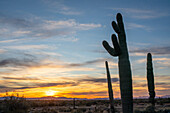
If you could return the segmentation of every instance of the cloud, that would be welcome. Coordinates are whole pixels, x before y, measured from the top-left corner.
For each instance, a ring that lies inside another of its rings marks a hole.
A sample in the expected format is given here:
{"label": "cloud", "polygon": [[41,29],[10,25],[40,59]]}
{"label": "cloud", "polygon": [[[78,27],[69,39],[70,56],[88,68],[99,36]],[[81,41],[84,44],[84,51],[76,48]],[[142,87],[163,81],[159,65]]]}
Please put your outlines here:
{"label": "cloud", "polygon": [[10,87],[3,86],[5,85],[0,85],[0,92],[5,92],[6,90],[11,91],[22,89],[26,89],[37,88],[52,87],[63,87],[72,86],[76,86],[80,84],[77,82],[58,82],[44,83],[40,83],[32,82],[28,84],[24,82],[25,83],[15,82],[5,82],[9,84],[10,83],[12,83],[12,87],[8,86]]}
{"label": "cloud", "polygon": [[99,24],[93,24],[95,23],[87,24],[82,24],[77,22],[73,19],[68,19],[70,20],[63,20],[57,21],[45,20],[44,23],[44,27],[46,30],[61,29],[62,28],[67,29],[72,27],[72,29],[81,30],[88,30],[100,27],[102,26]]}
{"label": "cloud", "polygon": [[94,50],[91,52],[102,53],[107,53],[106,50],[98,50],[100,49],[96,50],[98,49]]}
{"label": "cloud", "polygon": [[6,50],[2,49],[0,49],[0,52],[1,54],[6,52]]}
{"label": "cloud", "polygon": [[170,92],[169,89],[164,89],[160,90],[156,90],[159,91],[166,92]]}
{"label": "cloud", "polygon": [[162,47],[153,47],[142,49],[137,49],[128,51],[131,53],[142,53],[146,54],[150,52],[151,53],[155,55],[169,55],[170,53],[170,46],[166,46]]}
{"label": "cloud", "polygon": [[63,38],[60,40],[64,41],[73,42],[77,42],[79,39],[75,37],[70,37],[66,38]]}
{"label": "cloud", "polygon": [[2,48],[11,49],[24,50],[37,49],[49,49],[50,47],[46,45],[20,45],[16,46],[10,46],[4,47]]}
{"label": "cloud", "polygon": [[8,88],[8,87],[1,85],[0,84],[0,89],[7,88]]}
{"label": "cloud", "polygon": [[83,13],[81,12],[76,10],[66,5],[61,2],[52,0],[43,0],[43,3],[47,6],[49,10],[55,13],[57,13],[65,15],[80,15]]}
{"label": "cloud", "polygon": [[74,82],[63,82],[59,83],[61,82],[57,82],[55,83],[40,83],[36,84],[36,87],[46,87],[59,86],[65,86],[63,87],[68,86],[76,86],[80,83]]}
{"label": "cloud", "polygon": [[[14,75],[12,76],[16,77],[14,76],[19,77],[22,75],[28,75],[33,77],[38,76],[44,76],[48,75],[51,76],[55,76],[57,75],[62,76],[66,72],[68,76],[68,72],[77,72],[92,71],[96,70],[94,68],[86,67],[85,66],[89,64],[79,63],[82,65],[73,65],[64,61],[57,60],[59,59],[53,60],[49,59],[49,57],[43,57],[41,54],[41,58],[28,55],[25,55],[21,57],[7,58],[5,58],[1,60],[0,59],[1,75],[2,75],[6,77],[9,75]],[[93,63],[95,64],[95,62],[92,62],[90,60],[91,65]]]}
{"label": "cloud", "polygon": [[27,89],[34,88],[38,88],[36,87],[17,87],[12,89],[18,90],[16,89]]}
{"label": "cloud", "polygon": [[20,41],[23,39],[12,39],[10,40],[4,40],[0,41],[0,43],[10,43]]}
{"label": "cloud", "polygon": [[169,88],[167,89],[160,89],[156,90],[156,95],[158,96],[162,96],[170,94],[170,89]]}
{"label": "cloud", "polygon": [[[156,87],[161,86],[165,88],[169,88],[170,84],[165,82],[156,82],[155,86],[156,84]],[[166,87],[167,86],[169,87]]]}
{"label": "cloud", "polygon": [[158,13],[158,11],[149,10],[145,10],[141,9],[143,10],[139,9],[127,8],[110,8],[112,9],[119,12],[122,12],[128,16],[132,18],[141,19],[147,19],[158,18],[166,16],[169,16],[169,13],[164,12]]}
{"label": "cloud", "polygon": [[[19,85],[23,87],[15,87],[12,89],[23,89],[36,88],[49,87],[54,87],[55,86],[60,87],[58,86],[62,87],[71,86],[76,86],[80,83],[74,82],[53,82],[49,83],[31,83],[30,85],[24,84],[26,85],[22,84]],[[15,82],[13,83],[18,85],[18,82]]]}
{"label": "cloud", "polygon": [[0,85],[0,93],[2,93],[8,91],[12,91],[12,88],[8,87],[4,85]]}
{"label": "cloud", "polygon": [[49,57],[52,56],[60,56],[60,57],[64,55],[54,52],[42,51],[38,52],[40,51],[36,52],[31,52],[35,55],[42,55],[40,56],[44,55]]}
{"label": "cloud", "polygon": [[[107,82],[106,78],[97,78],[87,77],[89,78],[80,79],[80,81],[84,82],[88,82],[99,83],[97,82],[102,83],[106,83]],[[118,78],[112,78],[112,80],[111,78],[112,82],[117,82],[118,80]]]}
{"label": "cloud", "polygon": [[160,81],[161,82],[162,81],[163,82],[167,82],[168,80],[168,83],[170,79],[170,75],[156,75],[155,78],[156,79]]}
{"label": "cloud", "polygon": [[6,67],[10,66],[15,67],[29,67],[27,68],[31,67],[29,68],[33,67],[31,68],[42,67],[57,68],[65,68],[78,67],[82,67],[88,65],[94,64],[102,62],[103,62],[107,59],[97,59],[84,62],[80,63],[68,63],[61,61],[59,61],[63,63],[61,64],[57,64],[53,63],[53,61],[42,59],[44,60],[39,60],[35,57],[33,56],[32,58],[32,56],[29,58],[30,57],[26,58],[26,57],[22,59],[13,58],[9,58],[1,60],[0,63],[0,67]]}
{"label": "cloud", "polygon": [[[168,68],[170,67],[170,58],[164,58],[166,57],[162,58],[152,58],[154,67],[157,69],[157,68],[161,69]],[[137,60],[137,63],[146,63],[147,61],[146,57],[145,59],[141,59]]]}
{"label": "cloud", "polygon": [[[48,53],[41,52],[41,57],[37,57],[34,55],[27,53],[23,53],[17,52],[14,54],[19,54],[19,56],[12,55],[10,55],[14,57],[11,58],[10,56],[3,58],[1,58],[0,63],[0,67],[4,67],[8,70],[7,66],[8,67],[15,68],[15,69],[24,70],[28,68],[35,68],[48,67],[48,66],[52,68],[60,68],[65,67],[61,64],[55,64],[53,61],[49,60],[49,58],[50,57],[46,55],[56,55],[58,55],[50,52],[46,52]],[[25,49],[46,48],[46,46],[31,46],[31,45],[26,48],[23,49]],[[14,46],[17,48],[22,50],[22,46]],[[12,74],[9,72],[0,72],[3,74]],[[47,60],[46,56],[49,57],[48,58]],[[58,60],[57,60],[59,62],[63,62]],[[38,54],[37,52],[36,54]]]}
{"label": "cloud", "polygon": [[91,92],[72,92],[67,94],[76,95],[104,95],[108,93],[105,91],[95,91],[97,92],[93,91],[89,91]]}
{"label": "cloud", "polygon": [[10,75],[14,73],[6,72],[0,72],[0,75]]}
{"label": "cloud", "polygon": [[133,23],[127,23],[126,26],[127,24],[127,29],[143,29],[149,31],[151,31],[151,28],[147,26],[139,24]]}
{"label": "cloud", "polygon": [[89,61],[88,61],[81,63],[71,63],[65,66],[68,67],[76,67],[83,66],[87,65],[94,64],[102,62],[103,62],[107,59],[102,59],[104,58],[100,59],[97,59]]}
{"label": "cloud", "polygon": [[7,59],[1,60],[0,63],[0,67],[7,67],[8,66],[19,67],[17,66],[21,67],[19,66],[24,67],[29,67],[33,65],[36,65],[34,66],[38,65],[38,63],[34,61],[32,60],[34,59],[19,59],[21,60],[14,58],[9,58]]}
{"label": "cloud", "polygon": [[[7,26],[10,26],[18,28],[29,28],[37,25],[38,23],[35,21],[33,21],[21,18],[16,18],[5,15],[0,13],[0,14],[2,17],[0,19],[0,24],[3,24]],[[7,27],[3,28],[3,32],[7,31],[9,30],[5,28]]]}
{"label": "cloud", "polygon": [[35,78],[25,77],[7,77],[5,76],[1,78],[6,79],[19,80],[41,80],[39,78]]}
{"label": "cloud", "polygon": [[[57,37],[57,39],[61,40],[65,40],[67,39],[74,42],[78,40],[78,39],[73,36],[79,31],[89,30],[101,27],[101,24],[87,23],[80,23],[75,20],[76,19],[60,20],[45,20],[40,18],[26,19],[25,19],[14,17],[5,16],[0,18],[0,26],[1,24],[0,32],[1,30],[0,35],[2,37],[14,37],[12,38],[21,37],[29,37],[33,38],[37,37],[44,38]],[[15,40],[10,40],[13,41]],[[2,31],[3,29],[3,33]]]}

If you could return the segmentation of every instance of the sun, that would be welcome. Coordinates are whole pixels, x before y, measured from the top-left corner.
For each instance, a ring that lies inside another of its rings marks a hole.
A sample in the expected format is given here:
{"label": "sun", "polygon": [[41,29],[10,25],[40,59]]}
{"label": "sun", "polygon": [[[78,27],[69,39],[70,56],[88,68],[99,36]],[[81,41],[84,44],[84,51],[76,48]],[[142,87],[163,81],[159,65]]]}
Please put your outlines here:
{"label": "sun", "polygon": [[54,96],[57,91],[51,90],[47,90],[49,91],[45,91],[46,96]]}

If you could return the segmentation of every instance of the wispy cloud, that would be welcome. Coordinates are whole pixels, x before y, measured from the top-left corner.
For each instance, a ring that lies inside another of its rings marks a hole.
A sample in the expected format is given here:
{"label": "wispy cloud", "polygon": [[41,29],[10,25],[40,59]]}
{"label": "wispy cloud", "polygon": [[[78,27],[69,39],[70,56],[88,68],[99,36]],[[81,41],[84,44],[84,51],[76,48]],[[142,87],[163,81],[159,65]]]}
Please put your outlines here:
{"label": "wispy cloud", "polygon": [[143,19],[149,19],[162,17],[167,16],[169,16],[169,13],[163,12],[159,13],[155,11],[151,10],[136,9],[130,8],[112,8],[112,9],[117,11],[122,12],[128,16],[132,18]]}
{"label": "wispy cloud", "polygon": [[[43,83],[37,83],[33,82],[28,84],[21,83],[23,84],[16,82],[11,82],[12,84],[12,88],[11,86],[7,87],[3,85],[0,85],[1,90],[0,91],[1,92],[5,92],[6,90],[11,91],[22,89],[26,89],[37,88],[52,87],[57,87],[55,86],[60,87],[75,86],[79,85],[79,83],[77,82],[59,82],[55,81],[57,82]],[[10,83],[9,81],[8,84]]]}
{"label": "wispy cloud", "polygon": [[101,27],[101,24],[87,23],[80,23],[73,19],[63,20],[46,20],[38,18],[29,19],[17,18],[6,16],[0,18],[0,23],[1,27],[0,30],[3,30],[3,32],[0,32],[0,36],[3,37],[14,37],[12,38],[19,37],[39,37],[44,38],[57,37],[57,39],[64,40],[66,40],[66,38],[70,41],[77,41],[78,39],[73,36],[77,33],[76,32],[84,30],[89,30]]}
{"label": "wispy cloud", "polygon": [[8,88],[8,87],[1,85],[0,84],[0,88]]}
{"label": "wispy cloud", "polygon": [[44,5],[46,5],[51,12],[52,10],[52,12],[61,14],[66,15],[80,15],[83,13],[73,8],[66,5],[60,1],[50,0],[43,0]]}
{"label": "wispy cloud", "polygon": [[100,58],[102,59],[97,59],[89,61],[88,61],[81,63],[71,63],[66,66],[67,67],[76,67],[88,65],[99,63],[106,61],[108,59]]}
{"label": "wispy cloud", "polygon": [[141,49],[130,50],[131,53],[145,53],[146,54],[150,52],[155,55],[169,55],[170,53],[170,46],[158,47],[160,46],[156,47],[152,47]]}
{"label": "wispy cloud", "polygon": [[39,49],[49,49],[51,48],[47,45],[19,45],[15,46],[4,46],[3,48],[9,49],[22,50],[26,50]]}
{"label": "wispy cloud", "polygon": [[106,95],[107,93],[107,91],[92,91],[88,92],[71,92],[67,94],[76,95]]}
{"label": "wispy cloud", "polygon": [[74,82],[57,82],[55,83],[40,83],[36,84],[36,87],[46,87],[59,86],[76,86],[80,83]]}
{"label": "wispy cloud", "polygon": [[[154,67],[157,68],[161,69],[168,68],[170,67],[170,58],[167,58],[163,57],[161,58],[152,58],[152,59],[154,62]],[[137,63],[146,63],[147,61],[146,57],[145,59],[141,59],[137,60]]]}
{"label": "wispy cloud", "polygon": [[97,59],[93,60],[80,63],[67,63],[62,61],[61,60],[62,64],[58,64],[58,65],[54,63],[52,62],[54,61],[47,60],[43,59],[45,60],[39,60],[35,57],[33,58],[25,58],[21,59],[13,58],[4,59],[0,61],[0,67],[12,66],[16,67],[20,66],[18,67],[22,66],[27,67],[38,67],[45,66],[53,68],[52,67],[58,68],[56,67],[60,68],[64,68],[77,67],[82,67],[87,65],[94,64],[98,63],[103,62],[106,60],[104,59]]}
{"label": "wispy cloud", "polygon": [[[14,80],[16,78],[10,78],[11,77],[16,77],[17,80],[18,79],[22,79],[23,77],[24,76],[30,78],[34,78],[37,76],[44,76],[48,75],[50,76],[54,76],[58,75],[59,76],[66,75],[71,76],[73,75],[72,72],[84,72],[89,71],[87,72],[92,72],[97,69],[91,67],[87,67],[90,63],[90,65],[97,64],[103,62],[104,59],[97,59],[90,61],[78,63],[70,63],[57,59],[49,59],[49,57],[43,57],[42,53],[41,56],[41,58],[30,55],[25,55],[21,57],[13,57],[6,58],[6,57],[1,60],[0,61],[1,72],[0,72],[3,77],[6,77],[5,79],[12,80],[12,79]],[[9,77],[8,79],[7,76]]]}
{"label": "wispy cloud", "polygon": [[156,75],[155,78],[161,82],[169,82],[170,80],[170,75]]}
{"label": "wispy cloud", "polygon": [[[97,82],[102,83],[106,83],[107,82],[106,78],[95,78],[90,77],[82,79],[80,81],[84,82],[88,82],[99,83]],[[112,78],[112,80],[111,78],[112,82],[117,82],[118,80],[118,78]]]}
{"label": "wispy cloud", "polygon": [[35,78],[34,76],[34,78],[26,77],[7,77],[5,76],[1,78],[5,79],[16,80],[41,80],[39,78]]}
{"label": "wispy cloud", "polygon": [[9,66],[15,67],[19,66],[20,68],[20,66],[29,67],[34,65],[38,65],[38,63],[32,59],[19,59],[13,58],[9,58],[7,59],[1,60],[0,63],[0,67],[4,67]]}
{"label": "wispy cloud", "polygon": [[44,27],[46,30],[61,29],[61,28],[68,29],[72,28],[78,30],[87,30],[99,27],[101,27],[101,25],[99,24],[93,24],[95,23],[87,24],[82,24],[77,22],[73,19],[68,19],[70,20],[67,20],[63,21],[65,20],[57,21],[50,21],[48,20],[44,21]]}
{"label": "wispy cloud", "polygon": [[[21,41],[22,39],[9,39],[9,40],[2,40],[2,41],[0,41],[0,43],[12,43],[13,42]],[[24,40],[24,39],[23,40]]]}
{"label": "wispy cloud", "polygon": [[31,52],[35,55],[41,55],[42,57],[42,55],[50,57],[51,56],[61,56],[63,55],[55,52],[42,51],[38,51],[36,52]]}
{"label": "wispy cloud", "polygon": [[139,24],[133,23],[127,23],[126,26],[127,24],[127,29],[143,29],[147,31],[151,31],[151,28],[147,26]]}
{"label": "wispy cloud", "polygon": [[7,50],[2,49],[0,49],[0,53],[3,53]]}

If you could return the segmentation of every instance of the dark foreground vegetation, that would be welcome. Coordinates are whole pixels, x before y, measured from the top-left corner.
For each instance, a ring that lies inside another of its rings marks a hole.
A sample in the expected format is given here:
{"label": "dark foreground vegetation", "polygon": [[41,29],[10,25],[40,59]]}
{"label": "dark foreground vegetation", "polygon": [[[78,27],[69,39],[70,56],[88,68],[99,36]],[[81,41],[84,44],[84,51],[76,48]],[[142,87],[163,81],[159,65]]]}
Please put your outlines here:
{"label": "dark foreground vegetation", "polygon": [[[75,102],[75,106],[73,100],[27,100],[24,98],[16,97],[12,97],[12,96],[9,98],[4,99],[6,100],[1,100],[0,103],[0,113],[109,113],[110,108],[109,105],[110,104],[109,100],[76,100]],[[160,99],[156,99],[155,110],[155,112],[152,112],[152,108],[153,109],[148,100],[149,99],[134,99],[134,112],[137,113],[170,113],[170,98],[158,98]],[[115,110],[117,113],[121,113],[122,111],[121,104],[121,100],[115,100],[114,107],[115,105]]]}

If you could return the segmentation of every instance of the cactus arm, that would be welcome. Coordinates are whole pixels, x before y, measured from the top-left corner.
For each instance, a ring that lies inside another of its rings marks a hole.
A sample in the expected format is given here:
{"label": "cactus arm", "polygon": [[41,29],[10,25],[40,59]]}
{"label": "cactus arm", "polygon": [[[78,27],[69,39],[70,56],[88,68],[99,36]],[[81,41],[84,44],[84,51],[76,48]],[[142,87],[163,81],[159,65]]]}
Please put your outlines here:
{"label": "cactus arm", "polygon": [[111,79],[108,65],[108,62],[107,61],[105,62],[107,75],[108,87],[108,91],[109,95],[110,105],[111,109],[110,107],[111,110],[111,113],[115,113],[114,104],[114,100],[112,86]]}
{"label": "cactus arm", "polygon": [[148,87],[149,95],[150,95],[149,99],[153,106],[155,106],[155,99],[154,101],[155,96],[155,92],[154,79],[153,69],[152,62],[152,57],[151,53],[148,53],[147,56],[147,77]]}
{"label": "cactus arm", "polygon": [[111,37],[114,48],[117,54],[118,57],[121,53],[120,47],[118,42],[117,39],[116,35],[114,34],[112,34],[112,37]]}
{"label": "cactus arm", "polygon": [[106,50],[107,50],[110,55],[115,56],[119,56],[121,52],[120,49],[120,47],[118,43],[117,38],[115,34],[113,34],[112,37],[112,43],[114,47],[113,49],[110,45],[109,45],[107,41],[103,41],[103,45]]}
{"label": "cactus arm", "polygon": [[115,32],[118,34],[120,33],[120,30],[118,26],[115,21],[112,21],[112,26]]}
{"label": "cactus arm", "polygon": [[118,56],[118,54],[115,50],[115,49],[110,46],[107,41],[103,41],[103,43],[102,43],[104,47],[111,56]]}

